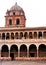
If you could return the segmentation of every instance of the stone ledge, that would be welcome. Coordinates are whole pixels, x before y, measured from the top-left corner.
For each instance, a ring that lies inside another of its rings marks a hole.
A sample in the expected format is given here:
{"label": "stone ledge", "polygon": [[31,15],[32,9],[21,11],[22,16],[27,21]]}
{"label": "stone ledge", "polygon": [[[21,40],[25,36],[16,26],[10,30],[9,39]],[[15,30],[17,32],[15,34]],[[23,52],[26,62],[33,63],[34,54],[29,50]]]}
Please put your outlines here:
{"label": "stone ledge", "polygon": [[4,61],[2,60],[9,60],[7,61],[11,60],[11,57],[0,57],[0,60]]}
{"label": "stone ledge", "polygon": [[[33,57],[35,58],[31,57],[17,57],[13,60],[17,61],[15,60],[20,61],[46,61],[46,57]],[[3,60],[6,61],[6,60],[9,61],[11,60],[11,57],[0,57],[0,60],[3,61]]]}
{"label": "stone ledge", "polygon": [[19,60],[20,61],[24,60],[28,61],[33,60],[33,61],[40,60],[41,61],[46,60],[46,57],[38,57],[32,58],[34,57],[30,58],[32,57],[16,57],[15,60]]}

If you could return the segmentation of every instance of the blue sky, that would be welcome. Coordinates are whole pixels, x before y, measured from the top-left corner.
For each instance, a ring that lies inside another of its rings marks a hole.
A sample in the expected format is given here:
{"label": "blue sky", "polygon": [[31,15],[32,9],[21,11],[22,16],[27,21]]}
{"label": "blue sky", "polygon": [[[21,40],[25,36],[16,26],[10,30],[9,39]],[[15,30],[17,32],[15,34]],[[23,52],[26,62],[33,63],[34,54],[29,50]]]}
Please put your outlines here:
{"label": "blue sky", "polygon": [[21,6],[23,9],[25,13],[26,17],[26,27],[45,27],[46,25],[46,0],[1,0],[0,3],[0,27],[6,26],[5,25],[5,17],[4,17],[6,13],[7,9],[9,9],[17,2],[19,6]]}

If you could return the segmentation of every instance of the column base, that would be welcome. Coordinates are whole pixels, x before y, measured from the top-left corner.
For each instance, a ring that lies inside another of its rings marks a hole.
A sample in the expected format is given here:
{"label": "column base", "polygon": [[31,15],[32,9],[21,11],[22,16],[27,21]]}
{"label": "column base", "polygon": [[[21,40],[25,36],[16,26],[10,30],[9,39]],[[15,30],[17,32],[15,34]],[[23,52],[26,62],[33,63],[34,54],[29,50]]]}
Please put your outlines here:
{"label": "column base", "polygon": [[[21,61],[46,61],[46,57],[18,57],[14,58],[14,60]],[[5,60],[10,61],[11,59],[11,57],[0,57],[0,61],[1,59],[2,61],[4,60],[7,61]]]}
{"label": "column base", "polygon": [[23,60],[30,61],[30,60],[35,61],[39,60],[40,61],[46,60],[46,57],[16,57],[15,60],[19,60],[19,61]]}
{"label": "column base", "polygon": [[11,57],[0,57],[0,60],[9,60],[7,61],[11,60]]}

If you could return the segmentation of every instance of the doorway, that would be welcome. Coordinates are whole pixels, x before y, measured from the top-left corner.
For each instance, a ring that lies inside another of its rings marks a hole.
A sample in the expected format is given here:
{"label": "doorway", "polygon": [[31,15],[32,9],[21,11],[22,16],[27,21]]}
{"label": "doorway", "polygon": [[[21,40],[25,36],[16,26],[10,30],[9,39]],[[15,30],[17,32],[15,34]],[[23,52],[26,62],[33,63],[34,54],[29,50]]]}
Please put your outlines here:
{"label": "doorway", "polygon": [[35,57],[35,53],[30,53],[31,58],[32,57]]}
{"label": "doorway", "polygon": [[11,60],[14,60],[14,53],[10,53]]}

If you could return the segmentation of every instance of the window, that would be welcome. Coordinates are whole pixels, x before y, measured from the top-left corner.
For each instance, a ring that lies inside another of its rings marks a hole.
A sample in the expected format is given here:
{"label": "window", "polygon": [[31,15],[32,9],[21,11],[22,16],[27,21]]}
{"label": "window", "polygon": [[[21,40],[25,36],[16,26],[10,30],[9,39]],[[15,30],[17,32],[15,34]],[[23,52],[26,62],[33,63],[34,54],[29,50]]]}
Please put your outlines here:
{"label": "window", "polygon": [[39,32],[38,34],[38,38],[41,39],[42,39],[42,32]]}
{"label": "window", "polygon": [[5,33],[2,33],[2,39],[5,39]]}
{"label": "window", "polygon": [[6,39],[9,39],[10,37],[9,33],[6,34]]}
{"label": "window", "polygon": [[34,38],[37,38],[37,32],[34,32]]}
{"label": "window", "polygon": [[9,19],[9,25],[12,25],[12,19]]}
{"label": "window", "polygon": [[20,24],[20,20],[18,19],[16,19],[16,24],[19,25]]}
{"label": "window", "polygon": [[15,35],[15,39],[18,39],[19,35],[18,37],[18,32],[16,32]]}
{"label": "window", "polygon": [[46,38],[46,31],[43,32],[43,37]]}
{"label": "window", "polygon": [[29,32],[29,39],[32,39],[33,37],[32,32]]}
{"label": "window", "polygon": [[28,33],[26,31],[24,34],[24,38],[27,39],[28,37]]}
{"label": "window", "polygon": [[14,39],[14,33],[11,33],[11,39]]}
{"label": "window", "polygon": [[13,15],[15,15],[15,12],[13,12]]}

